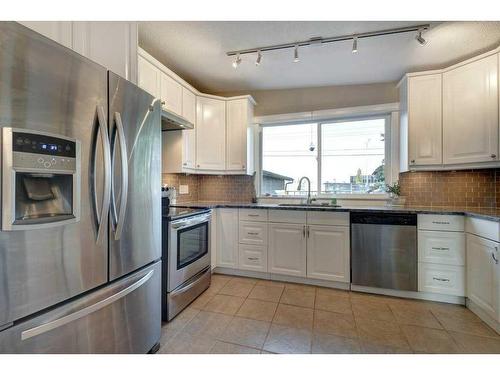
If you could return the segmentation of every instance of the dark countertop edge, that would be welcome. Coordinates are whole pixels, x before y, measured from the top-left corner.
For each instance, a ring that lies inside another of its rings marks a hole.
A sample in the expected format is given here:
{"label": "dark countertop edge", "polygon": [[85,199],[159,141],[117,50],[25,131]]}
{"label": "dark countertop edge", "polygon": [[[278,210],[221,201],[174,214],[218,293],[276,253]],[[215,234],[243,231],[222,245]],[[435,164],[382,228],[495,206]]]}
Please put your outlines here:
{"label": "dark countertop edge", "polygon": [[392,207],[388,206],[358,207],[300,207],[280,206],[276,204],[242,203],[214,203],[208,202],[206,203],[179,203],[171,206],[177,207],[200,208],[210,209],[223,208],[237,208],[260,209],[290,210],[309,211],[342,212],[360,212],[367,211],[375,213],[404,213],[427,214],[454,215],[460,215],[482,219],[491,221],[500,222],[500,215],[475,212],[473,210],[449,209],[437,208],[400,207],[396,206]]}

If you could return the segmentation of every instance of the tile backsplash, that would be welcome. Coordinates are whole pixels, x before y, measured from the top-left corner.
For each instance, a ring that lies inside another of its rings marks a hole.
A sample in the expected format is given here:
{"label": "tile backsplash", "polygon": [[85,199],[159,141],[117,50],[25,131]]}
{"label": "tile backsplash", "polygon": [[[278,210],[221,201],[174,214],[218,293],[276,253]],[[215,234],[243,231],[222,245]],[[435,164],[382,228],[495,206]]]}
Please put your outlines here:
{"label": "tile backsplash", "polygon": [[[177,202],[206,201],[231,202],[251,202],[255,195],[254,180],[253,176],[241,175],[226,175],[222,176],[214,175],[196,175],[174,174],[162,174],[162,183],[174,186],[177,190]],[[189,194],[179,195],[179,185],[189,185]]]}
{"label": "tile backsplash", "polygon": [[400,173],[399,180],[401,187],[401,194],[406,197],[406,204],[412,206],[437,206],[460,207],[482,207],[495,208],[500,202],[500,170],[494,169],[487,169],[483,170],[445,171],[437,171],[429,172],[421,171]]}

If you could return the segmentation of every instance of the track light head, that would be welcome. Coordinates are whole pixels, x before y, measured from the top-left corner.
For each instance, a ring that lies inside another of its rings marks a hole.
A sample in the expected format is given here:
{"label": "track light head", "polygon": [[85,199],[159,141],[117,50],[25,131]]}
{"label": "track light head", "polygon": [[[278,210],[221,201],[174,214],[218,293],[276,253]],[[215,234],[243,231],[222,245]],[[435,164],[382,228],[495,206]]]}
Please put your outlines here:
{"label": "track light head", "polygon": [[358,38],[359,37],[355,36],[353,38],[352,53],[357,53],[358,51],[357,42]]}
{"label": "track light head", "polygon": [[423,46],[424,45],[428,42],[423,38],[422,34],[423,30],[421,29],[419,29],[417,35],[415,39],[417,40],[419,44]]}
{"label": "track light head", "polygon": [[232,65],[234,69],[238,68],[238,67],[241,62],[241,60],[242,62],[239,52],[236,56],[235,60],[233,61]]}
{"label": "track light head", "polygon": [[300,61],[298,53],[298,45],[295,45],[294,52],[294,61],[295,63]]}
{"label": "track light head", "polygon": [[257,58],[255,62],[255,65],[258,66],[260,65],[262,57],[262,54],[260,50],[258,50],[257,54]]}

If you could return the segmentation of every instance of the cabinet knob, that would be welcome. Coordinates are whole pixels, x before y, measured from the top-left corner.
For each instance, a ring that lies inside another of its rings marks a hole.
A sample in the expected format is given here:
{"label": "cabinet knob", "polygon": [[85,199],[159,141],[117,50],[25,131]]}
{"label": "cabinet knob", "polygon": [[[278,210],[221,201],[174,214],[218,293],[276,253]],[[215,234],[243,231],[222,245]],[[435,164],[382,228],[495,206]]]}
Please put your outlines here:
{"label": "cabinet knob", "polygon": [[494,159],[498,156],[495,154],[491,154],[490,157]]}
{"label": "cabinet knob", "polygon": [[188,163],[183,163],[184,166],[188,165],[186,164]]}
{"label": "cabinet knob", "polygon": [[198,164],[197,167],[198,168],[201,166]]}
{"label": "cabinet knob", "polygon": [[245,169],[245,165],[242,165],[242,168]]}
{"label": "cabinet knob", "polygon": [[167,103],[164,101],[165,100],[161,101],[161,105],[165,105]]}
{"label": "cabinet knob", "polygon": [[415,163],[415,160],[413,159],[412,158],[411,163]]}

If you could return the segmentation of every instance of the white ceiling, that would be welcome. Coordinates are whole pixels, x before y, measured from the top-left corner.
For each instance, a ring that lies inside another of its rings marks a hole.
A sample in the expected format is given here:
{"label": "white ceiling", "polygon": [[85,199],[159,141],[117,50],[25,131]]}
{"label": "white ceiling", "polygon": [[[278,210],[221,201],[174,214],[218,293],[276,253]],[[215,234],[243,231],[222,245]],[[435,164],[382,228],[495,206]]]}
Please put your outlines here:
{"label": "white ceiling", "polygon": [[244,55],[238,69],[233,69],[231,65],[233,58],[226,56],[227,51],[305,40],[314,37],[325,37],[379,30],[388,28],[426,23],[422,22],[287,22],[238,22],[203,22],[160,21],[156,22],[141,22],[139,28],[139,42],[142,47],[175,72],[202,91],[213,92],[276,89],[385,82],[399,80],[404,73],[417,70],[440,68],[496,46],[500,43],[500,22],[455,22],[431,23],[431,29],[424,34],[428,42],[422,47],[414,39],[416,34],[412,33],[358,40],[358,54],[351,54],[351,41],[334,43],[327,45],[301,48],[299,52],[300,62],[293,63],[293,50],[265,52],[260,66],[254,65],[256,55]]}

